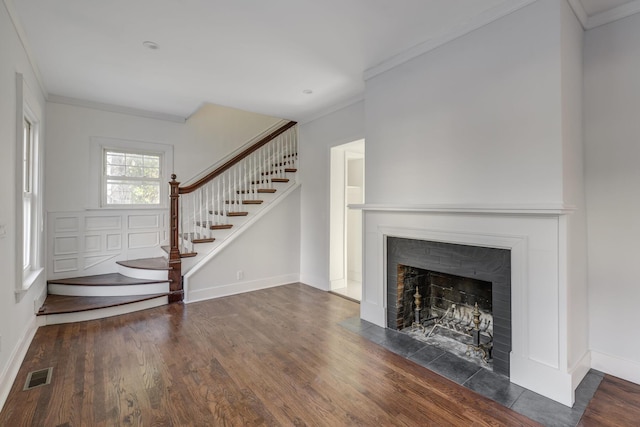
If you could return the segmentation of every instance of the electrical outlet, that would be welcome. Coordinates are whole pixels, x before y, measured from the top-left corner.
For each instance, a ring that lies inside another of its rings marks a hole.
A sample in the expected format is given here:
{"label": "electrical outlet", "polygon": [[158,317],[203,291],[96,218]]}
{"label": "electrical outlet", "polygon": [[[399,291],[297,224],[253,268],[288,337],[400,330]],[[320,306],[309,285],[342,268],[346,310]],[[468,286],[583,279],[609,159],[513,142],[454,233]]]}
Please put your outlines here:
{"label": "electrical outlet", "polygon": [[242,280],[244,277],[244,272],[242,270],[238,270],[237,273],[237,280]]}

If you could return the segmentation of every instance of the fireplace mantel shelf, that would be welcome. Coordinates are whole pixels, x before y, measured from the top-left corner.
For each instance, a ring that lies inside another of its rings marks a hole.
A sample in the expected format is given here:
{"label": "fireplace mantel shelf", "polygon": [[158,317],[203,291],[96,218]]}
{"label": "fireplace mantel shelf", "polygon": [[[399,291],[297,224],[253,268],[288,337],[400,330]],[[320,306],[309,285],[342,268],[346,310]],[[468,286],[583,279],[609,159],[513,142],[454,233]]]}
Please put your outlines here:
{"label": "fireplace mantel shelf", "polygon": [[459,205],[437,204],[420,205],[412,204],[351,204],[347,206],[351,209],[367,211],[415,212],[436,213],[446,213],[461,214],[465,213],[503,215],[550,215],[554,216],[570,214],[576,210],[575,206],[555,204],[515,205]]}

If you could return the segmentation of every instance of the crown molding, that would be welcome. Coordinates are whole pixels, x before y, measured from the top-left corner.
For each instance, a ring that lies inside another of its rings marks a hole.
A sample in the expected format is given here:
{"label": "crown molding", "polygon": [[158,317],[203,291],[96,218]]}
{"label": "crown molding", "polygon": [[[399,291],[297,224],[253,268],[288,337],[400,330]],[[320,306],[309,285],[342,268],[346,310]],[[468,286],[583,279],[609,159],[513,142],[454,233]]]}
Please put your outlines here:
{"label": "crown molding", "polygon": [[635,0],[631,2],[589,17],[585,26],[585,30],[591,29],[622,19],[640,12],[640,0]]}
{"label": "crown molding", "polygon": [[360,94],[350,98],[336,104],[333,104],[326,108],[319,111],[314,114],[307,116],[302,117],[300,120],[297,120],[299,124],[303,124],[311,122],[333,113],[353,105],[364,100],[364,94]]}
{"label": "crown molding", "polygon": [[3,0],[4,5],[25,53],[30,64],[40,89],[45,99],[47,99],[48,93],[41,74],[34,54],[30,46],[24,30],[12,0]]}
{"label": "crown molding", "polygon": [[109,112],[130,115],[159,120],[181,123],[186,123],[186,118],[184,117],[170,114],[139,109],[91,101],[52,94],[48,98],[48,102],[88,108]]}
{"label": "crown molding", "polygon": [[421,43],[400,53],[385,60],[379,64],[372,67],[364,71],[363,77],[365,81],[370,79],[408,61],[465,35],[529,5],[538,0],[518,0],[510,2],[506,2],[501,5],[486,11],[472,19],[466,24],[454,31]]}
{"label": "crown molding", "polygon": [[567,0],[574,13],[584,29],[586,29],[589,18],[582,4],[581,0]]}

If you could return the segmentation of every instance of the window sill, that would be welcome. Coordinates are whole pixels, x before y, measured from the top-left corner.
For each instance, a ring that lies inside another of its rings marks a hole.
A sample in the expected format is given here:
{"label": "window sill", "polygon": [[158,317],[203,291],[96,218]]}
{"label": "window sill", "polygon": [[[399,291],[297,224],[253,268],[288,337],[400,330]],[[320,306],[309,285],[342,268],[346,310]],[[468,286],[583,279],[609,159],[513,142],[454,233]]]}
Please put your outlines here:
{"label": "window sill", "polygon": [[166,210],[170,208],[167,206],[152,206],[130,205],[120,205],[116,206],[89,207],[84,210],[91,211],[120,211],[141,210],[149,211],[154,210]]}
{"label": "window sill", "polygon": [[29,271],[27,275],[23,277],[22,285],[20,286],[14,291],[18,294],[26,293],[30,289],[32,285],[38,281],[44,272],[44,268],[40,268],[38,269]]}

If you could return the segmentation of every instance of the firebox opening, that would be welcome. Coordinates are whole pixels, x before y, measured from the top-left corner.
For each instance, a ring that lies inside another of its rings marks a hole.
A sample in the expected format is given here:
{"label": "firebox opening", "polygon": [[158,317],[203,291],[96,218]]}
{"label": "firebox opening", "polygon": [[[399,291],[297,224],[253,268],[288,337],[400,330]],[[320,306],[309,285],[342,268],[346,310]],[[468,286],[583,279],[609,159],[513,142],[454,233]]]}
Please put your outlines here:
{"label": "firebox opening", "polygon": [[466,359],[480,364],[487,369],[492,369],[493,326],[492,287],[491,282],[398,264],[398,272],[397,329]]}

